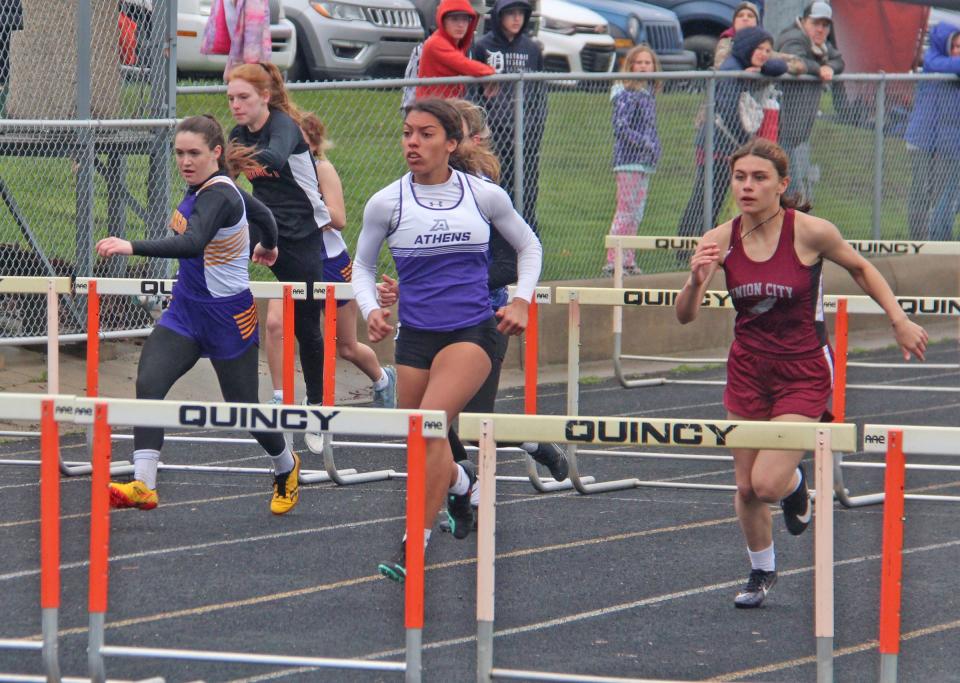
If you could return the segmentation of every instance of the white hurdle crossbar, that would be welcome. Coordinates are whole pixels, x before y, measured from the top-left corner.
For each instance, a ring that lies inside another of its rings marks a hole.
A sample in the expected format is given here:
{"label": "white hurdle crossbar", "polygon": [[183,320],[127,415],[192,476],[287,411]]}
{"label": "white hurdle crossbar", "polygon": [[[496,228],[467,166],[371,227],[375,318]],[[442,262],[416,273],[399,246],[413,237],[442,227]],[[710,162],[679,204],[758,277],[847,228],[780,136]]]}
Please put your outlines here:
{"label": "white hurdle crossbar", "polygon": [[[461,414],[460,431],[464,438],[480,441],[480,504],[478,512],[477,645],[478,683],[485,683],[497,679],[576,681],[626,680],[574,674],[560,674],[493,667],[495,544],[496,441],[541,441],[572,444],[635,441],[647,433],[664,435],[663,444],[699,447],[765,448],[813,450],[815,454],[815,486],[827,492],[833,488],[833,450],[855,450],[857,445],[856,426],[847,424],[729,421],[702,421],[686,419],[647,420],[611,417],[498,415],[494,414]],[[815,628],[818,683],[830,683],[833,679],[834,601],[833,596],[833,500],[831,496],[816,496],[815,501]],[[572,460],[571,477],[576,466]]]}
{"label": "white hurdle crossbar", "polygon": [[863,451],[874,453],[886,453],[885,492],[880,495],[884,505],[883,540],[879,627],[880,683],[897,683],[897,664],[900,642],[900,624],[904,511],[904,500],[909,498],[927,500],[932,498],[905,495],[906,454],[921,454],[960,457],[960,428],[871,425],[864,426]]}
{"label": "white hurdle crossbar", "polygon": [[334,427],[343,433],[407,437],[410,442],[408,454],[418,453],[417,458],[422,461],[425,438],[447,438],[446,414],[442,411],[376,410],[361,408],[138,400],[85,398],[73,400],[69,406],[73,422],[94,425],[91,531],[88,663],[92,682],[103,683],[106,679],[104,656],[139,657],[294,666],[330,667],[344,669],[404,672],[407,683],[421,681],[423,560],[422,549],[423,463],[409,462],[421,475],[408,481],[407,557],[409,562],[406,586],[406,662],[376,662],[365,660],[254,654],[250,653],[111,646],[105,644],[104,635],[107,593],[109,521],[109,503],[107,493],[111,428],[115,426],[147,426],[169,428],[229,430],[246,429],[275,432],[329,432]]}

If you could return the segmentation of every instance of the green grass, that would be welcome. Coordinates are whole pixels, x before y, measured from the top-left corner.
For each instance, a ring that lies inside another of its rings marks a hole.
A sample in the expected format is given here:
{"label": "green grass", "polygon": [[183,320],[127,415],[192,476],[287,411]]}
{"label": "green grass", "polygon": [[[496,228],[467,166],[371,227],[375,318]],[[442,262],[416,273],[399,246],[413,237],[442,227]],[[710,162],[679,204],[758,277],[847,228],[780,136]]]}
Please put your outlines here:
{"label": "green grass", "polygon": [[[603,238],[607,234],[615,207],[615,186],[610,164],[612,142],[609,93],[574,90],[551,90],[547,123],[541,149],[541,173],[538,211],[545,254],[543,281],[597,277],[604,262]],[[348,220],[345,236],[352,249],[360,227],[364,205],[371,195],[406,171],[400,149],[399,93],[394,90],[342,90],[294,93],[294,99],[303,109],[315,111],[326,123],[335,146],[328,154],[343,179]],[[871,238],[872,218],[874,131],[835,124],[826,117],[814,128],[813,161],[821,166],[822,180],[816,187],[815,212],[835,222],[847,238]],[[76,172],[73,160],[54,157],[7,157],[0,158],[0,173],[48,253],[73,261],[76,245],[72,230],[77,214],[72,190]],[[641,234],[676,235],[679,217],[693,189],[695,118],[703,96],[694,93],[672,92],[658,95],[658,130],[665,153],[651,182]],[[903,140],[888,137],[885,141],[885,175],[883,180],[882,237],[892,239],[905,235],[906,195],[911,181]],[[229,130],[233,126],[224,94],[192,95],[178,96],[177,116],[211,113]],[[146,200],[147,156],[128,156],[128,190],[142,205]],[[95,226],[97,238],[107,234],[106,182],[96,174]],[[673,253],[638,253],[639,264],[646,273],[676,269]],[[0,242],[22,242],[19,229],[10,220],[0,222]],[[128,211],[128,237],[141,237],[145,233],[141,219]],[[169,169],[173,189],[170,210],[180,200],[182,185],[171,162]],[[729,198],[720,216],[732,216],[732,203]],[[831,114],[830,97],[823,97],[824,114]],[[255,269],[255,277],[267,277],[264,270]],[[60,193],[47,191],[48,187],[63,188]],[[383,253],[381,261],[386,267],[390,259]]]}

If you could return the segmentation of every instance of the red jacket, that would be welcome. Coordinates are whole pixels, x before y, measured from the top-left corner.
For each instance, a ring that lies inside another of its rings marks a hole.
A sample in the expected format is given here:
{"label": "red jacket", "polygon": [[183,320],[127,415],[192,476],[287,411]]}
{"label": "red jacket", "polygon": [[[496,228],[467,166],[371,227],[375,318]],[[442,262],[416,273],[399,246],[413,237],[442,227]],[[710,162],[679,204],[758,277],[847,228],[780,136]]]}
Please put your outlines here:
{"label": "red jacket", "polygon": [[[495,70],[487,64],[471,59],[468,55],[479,18],[468,0],[442,0],[436,11],[437,30],[424,43],[419,62],[418,76],[423,78],[436,77],[468,76],[479,77],[494,74]],[[470,13],[472,19],[466,34],[459,44],[443,29],[443,17],[450,12]],[[463,97],[466,89],[464,85],[448,84],[446,85],[421,85],[416,88],[417,99],[428,97],[442,97],[446,98]]]}

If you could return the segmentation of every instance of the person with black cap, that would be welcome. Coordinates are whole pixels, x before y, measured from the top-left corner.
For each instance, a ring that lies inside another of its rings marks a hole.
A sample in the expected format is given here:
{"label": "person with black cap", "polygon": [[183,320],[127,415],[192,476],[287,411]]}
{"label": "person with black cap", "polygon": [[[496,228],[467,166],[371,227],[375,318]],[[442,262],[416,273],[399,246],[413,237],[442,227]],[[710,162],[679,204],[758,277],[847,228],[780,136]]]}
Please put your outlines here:
{"label": "person with black cap", "polygon": [[[711,224],[715,224],[725,199],[730,180],[730,168],[727,162],[729,156],[759,131],[760,120],[750,122],[742,102],[753,100],[759,113],[759,105],[753,96],[754,92],[765,89],[768,83],[751,79],[725,78],[718,81],[716,93],[713,160],[708,160],[699,155],[694,188],[678,227],[678,235],[698,235],[704,232],[704,187],[705,164],[712,161],[713,173]],[[773,36],[759,27],[748,27],[737,31],[733,38],[731,53],[720,67],[720,71],[746,71],[774,77],[787,73],[787,65],[783,60],[771,59]],[[704,125],[697,134],[696,148],[701,151],[705,149],[705,137],[710,127]]]}
{"label": "person with black cap", "polygon": [[775,46],[777,50],[797,56],[803,61],[805,74],[820,77],[821,83],[802,81],[786,84],[783,90],[779,136],[779,142],[790,157],[790,165],[793,170],[789,191],[800,196],[804,201],[811,202],[813,177],[810,156],[810,138],[819,107],[821,94],[825,83],[832,82],[833,76],[842,72],[845,66],[842,56],[835,46],[828,41],[832,26],[833,15],[831,5],[823,0],[816,0],[807,5],[801,17],[797,18],[795,24],[785,29],[779,34]]}
{"label": "person with black cap", "polygon": [[[538,234],[536,207],[538,197],[540,148],[547,112],[546,85],[542,82],[525,82],[523,89],[523,150],[522,191],[519,197],[514,192],[515,167],[513,83],[502,83],[496,88],[486,88],[479,100],[486,110],[494,150],[501,163],[500,184],[512,198],[515,206],[531,228]],[[490,29],[475,44],[472,53],[473,58],[490,66],[498,73],[538,72],[545,70],[540,46],[526,34],[532,10],[529,0],[497,0],[489,16]]]}

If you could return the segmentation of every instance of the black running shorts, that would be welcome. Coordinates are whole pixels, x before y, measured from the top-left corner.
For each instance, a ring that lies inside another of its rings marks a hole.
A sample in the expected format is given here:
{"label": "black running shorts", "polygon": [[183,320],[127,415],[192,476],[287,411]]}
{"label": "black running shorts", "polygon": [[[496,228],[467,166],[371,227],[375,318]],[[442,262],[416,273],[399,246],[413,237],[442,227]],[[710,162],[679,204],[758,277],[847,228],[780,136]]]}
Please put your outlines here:
{"label": "black running shorts", "polygon": [[455,343],[465,342],[477,344],[494,363],[498,352],[498,335],[496,318],[492,316],[479,324],[456,330],[440,332],[417,329],[400,324],[395,349],[395,364],[429,370],[436,355],[444,348]]}

